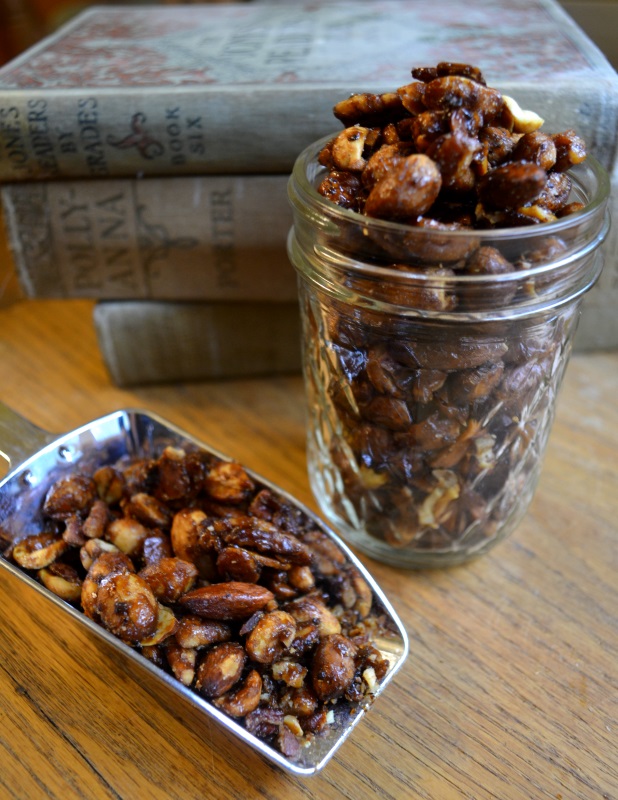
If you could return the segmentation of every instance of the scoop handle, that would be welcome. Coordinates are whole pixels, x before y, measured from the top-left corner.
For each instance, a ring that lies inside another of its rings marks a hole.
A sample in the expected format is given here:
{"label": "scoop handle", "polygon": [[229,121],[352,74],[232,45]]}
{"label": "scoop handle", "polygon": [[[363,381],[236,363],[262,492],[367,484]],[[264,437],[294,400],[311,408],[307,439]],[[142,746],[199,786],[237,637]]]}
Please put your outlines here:
{"label": "scoop handle", "polygon": [[11,469],[17,466],[57,437],[50,433],[40,428],[4,404],[0,402],[0,455],[8,464]]}

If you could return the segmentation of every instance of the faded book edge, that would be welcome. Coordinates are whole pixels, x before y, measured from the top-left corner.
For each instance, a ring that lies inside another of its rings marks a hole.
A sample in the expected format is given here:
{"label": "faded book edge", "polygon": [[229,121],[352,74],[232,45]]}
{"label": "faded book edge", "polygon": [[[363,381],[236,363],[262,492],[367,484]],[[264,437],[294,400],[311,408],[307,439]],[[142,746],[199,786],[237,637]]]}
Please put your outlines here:
{"label": "faded book edge", "polygon": [[301,366],[299,303],[274,304],[266,303],[182,303],[120,301],[96,303],[93,313],[93,321],[102,359],[114,383],[122,387],[160,383],[200,381],[299,373]]}

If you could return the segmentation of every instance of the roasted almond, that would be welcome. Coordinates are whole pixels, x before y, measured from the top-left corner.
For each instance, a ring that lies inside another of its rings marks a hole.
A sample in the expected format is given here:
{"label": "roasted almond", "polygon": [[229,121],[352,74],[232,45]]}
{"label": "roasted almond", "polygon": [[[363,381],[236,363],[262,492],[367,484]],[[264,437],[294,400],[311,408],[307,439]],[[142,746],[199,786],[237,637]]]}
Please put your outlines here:
{"label": "roasted almond", "polygon": [[180,605],[187,609],[192,613],[205,618],[225,621],[246,619],[269,603],[274,597],[273,593],[264,587],[255,584],[233,581],[229,581],[199,588],[186,593],[179,601]]}

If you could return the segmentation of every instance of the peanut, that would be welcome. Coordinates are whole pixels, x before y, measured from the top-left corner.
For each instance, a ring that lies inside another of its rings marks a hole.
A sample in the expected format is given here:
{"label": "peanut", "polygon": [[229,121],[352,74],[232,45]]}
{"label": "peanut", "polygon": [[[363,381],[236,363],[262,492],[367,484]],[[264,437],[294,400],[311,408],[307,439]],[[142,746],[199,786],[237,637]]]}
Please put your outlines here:
{"label": "peanut", "polygon": [[158,606],[155,598],[147,583],[135,573],[120,573],[104,580],[98,590],[97,607],[102,624],[115,635],[127,642],[138,643],[154,635],[157,628],[158,616]]}
{"label": "peanut", "polygon": [[220,697],[231,689],[240,679],[247,657],[244,649],[239,643],[229,642],[217,645],[207,652],[201,661],[197,669],[195,687],[198,692],[210,698]]}

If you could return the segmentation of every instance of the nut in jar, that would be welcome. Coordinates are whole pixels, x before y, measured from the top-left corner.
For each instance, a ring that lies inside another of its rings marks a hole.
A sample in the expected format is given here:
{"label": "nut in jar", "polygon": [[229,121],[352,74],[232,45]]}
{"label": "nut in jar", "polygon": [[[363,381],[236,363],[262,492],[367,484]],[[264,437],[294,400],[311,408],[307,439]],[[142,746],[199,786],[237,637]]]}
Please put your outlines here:
{"label": "nut in jar", "polygon": [[599,247],[607,232],[608,177],[574,131],[543,133],[543,118],[487,85],[480,70],[472,65],[444,63],[412,70],[413,82],[383,95],[354,94],[333,108],[345,130],[312,145],[299,156],[288,187],[295,220],[289,241],[290,258],[300,276],[305,376],[309,410],[308,463],[312,487],[323,512],[348,541],[373,557],[398,566],[416,567],[458,564],[486,551],[512,531],[524,515],[535,490],[583,297],[603,268]]}

